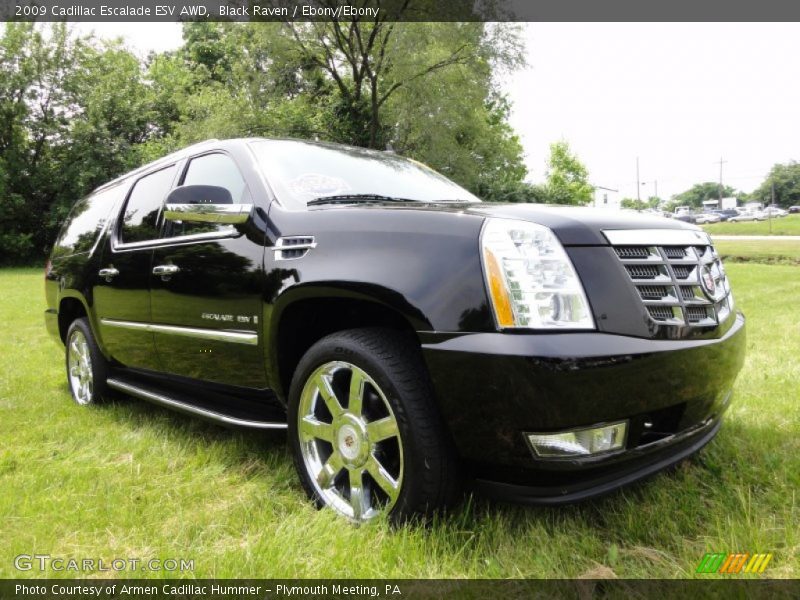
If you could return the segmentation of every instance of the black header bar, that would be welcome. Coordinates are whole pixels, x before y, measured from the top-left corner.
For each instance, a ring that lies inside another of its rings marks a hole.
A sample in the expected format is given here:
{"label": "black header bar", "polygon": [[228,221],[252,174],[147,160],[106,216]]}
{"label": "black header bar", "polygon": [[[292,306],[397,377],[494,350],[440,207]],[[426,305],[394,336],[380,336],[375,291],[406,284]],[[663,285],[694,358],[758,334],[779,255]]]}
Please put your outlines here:
{"label": "black header bar", "polygon": [[357,18],[365,20],[454,22],[459,21],[549,22],[657,22],[662,21],[703,22],[800,21],[800,2],[784,0],[673,0],[666,2],[651,0],[195,0],[1,0],[0,5],[0,21],[137,22],[176,22],[197,20],[218,21],[323,21],[332,19],[347,20]]}
{"label": "black header bar", "polygon": [[344,598],[350,600],[405,600],[455,598],[473,599],[498,598],[513,600],[520,598],[609,598],[682,598],[705,599],[735,598],[760,599],[797,598],[800,587],[800,580],[740,579],[701,579],[688,580],[540,580],[325,580],[273,580],[201,579],[194,580],[100,579],[58,579],[0,580],[0,599],[50,600],[56,598],[60,600],[120,600],[137,599],[181,600],[208,598],[219,600],[283,600],[288,599],[321,600],[331,598]]}

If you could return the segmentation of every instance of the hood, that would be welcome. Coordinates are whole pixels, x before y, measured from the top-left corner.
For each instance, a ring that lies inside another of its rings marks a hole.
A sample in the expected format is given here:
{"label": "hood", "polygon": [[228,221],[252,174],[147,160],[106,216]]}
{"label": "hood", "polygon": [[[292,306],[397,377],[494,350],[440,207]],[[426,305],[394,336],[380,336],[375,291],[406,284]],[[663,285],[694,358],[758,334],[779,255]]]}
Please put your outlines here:
{"label": "hood", "polygon": [[625,210],[619,211],[581,207],[521,203],[505,204],[485,202],[477,203],[427,203],[415,202],[401,203],[387,202],[364,205],[327,205],[310,208],[309,210],[350,210],[354,209],[381,210],[402,210],[427,211],[524,220],[543,225],[552,229],[563,245],[573,246],[609,245],[602,232],[604,230],[637,229],[679,229],[699,231],[697,226],[672,219]]}
{"label": "hood", "polygon": [[603,230],[645,229],[674,229],[699,230],[698,227],[676,220],[627,210],[613,211],[583,207],[560,206],[537,204],[502,204],[480,203],[467,211],[491,217],[510,218],[531,221],[551,228],[563,245],[609,245],[602,233]]}

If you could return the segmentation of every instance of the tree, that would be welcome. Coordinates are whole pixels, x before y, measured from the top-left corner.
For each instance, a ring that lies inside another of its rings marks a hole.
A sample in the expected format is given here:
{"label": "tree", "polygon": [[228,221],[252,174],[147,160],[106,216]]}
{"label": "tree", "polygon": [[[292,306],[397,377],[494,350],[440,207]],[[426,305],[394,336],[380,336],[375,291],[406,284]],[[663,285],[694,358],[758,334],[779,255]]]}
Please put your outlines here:
{"label": "tree", "polygon": [[[700,208],[703,206],[702,202],[706,200],[712,200],[719,199],[720,195],[720,187],[719,183],[713,182],[705,182],[694,185],[688,190],[673,196],[670,201],[669,205],[673,207],[678,206],[690,206],[696,208]],[[723,186],[722,191],[722,197],[729,197],[737,195],[736,190],[729,186]]]}
{"label": "tree", "polygon": [[65,24],[53,26],[47,38],[30,23],[7,23],[0,42],[0,147],[2,185],[0,190],[0,251],[4,263],[22,260],[37,250],[42,251],[47,235],[40,222],[45,219],[52,199],[52,189],[58,179],[55,145],[67,136],[72,87],[71,70],[73,56],[80,55],[83,45],[69,36]]}
{"label": "tree", "polygon": [[765,180],[752,194],[752,198],[765,204],[772,204],[773,185],[775,204],[784,207],[800,205],[800,163],[794,161],[784,164],[775,164],[770,171]]}
{"label": "tree", "polygon": [[[324,72],[331,78],[338,92],[338,116],[346,122],[353,138],[351,144],[382,149],[389,140],[388,124],[382,119],[384,106],[400,90],[416,82],[424,82],[437,73],[460,67],[472,67],[480,72],[484,71],[490,54],[500,56],[487,45],[482,45],[485,27],[482,23],[418,23],[409,25],[386,21],[388,13],[382,11],[372,20],[352,19],[348,21],[336,19],[326,22],[301,23],[292,21],[283,24],[295,47],[305,61]],[[405,13],[410,2],[406,0],[397,11],[399,18]]]}
{"label": "tree", "polygon": [[187,143],[208,137],[256,134],[320,139],[381,149],[389,146],[402,155],[420,160],[488,200],[523,200],[530,197],[521,143],[508,124],[509,102],[495,89],[493,76],[501,70],[511,70],[522,64],[522,50],[516,25],[489,26],[482,23],[390,23],[380,19],[369,21],[357,20],[313,23],[261,23],[249,25],[213,23],[185,24],[185,46],[179,53],[197,85],[186,97],[181,123],[175,129],[175,137]]}
{"label": "tree", "polygon": [[[402,154],[426,163],[488,200],[523,202],[547,198],[543,187],[527,184],[521,143],[508,123],[510,105],[494,84],[498,72],[509,72],[523,64],[518,25],[469,22],[393,22],[381,11],[380,19],[300,23],[186,23],[183,46],[172,52],[150,55],[144,64],[117,42],[107,43],[73,34],[64,24],[7,23],[0,30],[0,254],[2,262],[22,262],[41,257],[52,243],[68,208],[97,186],[134,167],[201,139],[258,135],[323,139],[383,149],[389,145]],[[395,5],[405,11],[410,2],[401,0]]]}
{"label": "tree", "polygon": [[0,130],[0,252],[3,262],[20,262],[45,253],[70,206],[93,188],[138,164],[137,149],[151,134],[149,88],[144,84],[139,60],[116,43],[101,44],[92,39],[73,35],[64,24],[55,24],[46,29],[29,24],[7,23],[0,39],[0,114],[3,118]]}
{"label": "tree", "polygon": [[648,204],[644,201],[631,198],[623,198],[620,202],[620,207],[624,209],[641,210],[648,208]]}
{"label": "tree", "polygon": [[545,188],[548,202],[563,204],[586,205],[593,201],[594,188],[588,181],[588,172],[586,168],[579,160],[576,155],[572,153],[568,142],[562,140],[551,144]]}

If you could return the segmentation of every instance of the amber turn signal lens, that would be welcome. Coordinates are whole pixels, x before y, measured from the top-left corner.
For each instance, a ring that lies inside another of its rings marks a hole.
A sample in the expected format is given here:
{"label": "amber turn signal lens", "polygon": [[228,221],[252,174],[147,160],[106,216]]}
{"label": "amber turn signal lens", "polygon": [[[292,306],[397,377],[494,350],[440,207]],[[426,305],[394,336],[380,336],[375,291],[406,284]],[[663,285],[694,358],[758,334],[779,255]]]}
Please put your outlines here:
{"label": "amber turn signal lens", "polygon": [[501,270],[496,258],[490,250],[484,249],[487,277],[497,320],[500,327],[510,327],[514,326],[514,320],[511,303]]}

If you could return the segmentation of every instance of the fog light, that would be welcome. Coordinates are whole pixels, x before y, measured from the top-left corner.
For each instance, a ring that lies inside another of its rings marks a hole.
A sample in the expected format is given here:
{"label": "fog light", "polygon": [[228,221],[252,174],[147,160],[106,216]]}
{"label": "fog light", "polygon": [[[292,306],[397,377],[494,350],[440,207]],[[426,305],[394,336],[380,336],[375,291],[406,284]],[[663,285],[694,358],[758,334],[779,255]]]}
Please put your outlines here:
{"label": "fog light", "polygon": [[542,458],[555,458],[593,455],[618,450],[625,446],[628,422],[624,421],[604,426],[549,434],[538,433],[526,434],[529,442],[535,454]]}

